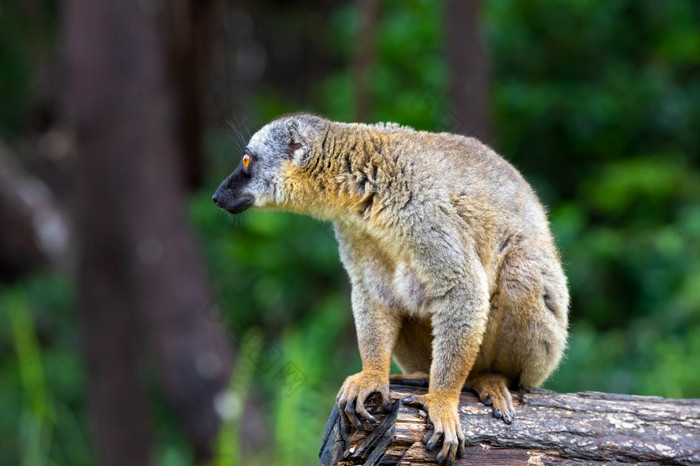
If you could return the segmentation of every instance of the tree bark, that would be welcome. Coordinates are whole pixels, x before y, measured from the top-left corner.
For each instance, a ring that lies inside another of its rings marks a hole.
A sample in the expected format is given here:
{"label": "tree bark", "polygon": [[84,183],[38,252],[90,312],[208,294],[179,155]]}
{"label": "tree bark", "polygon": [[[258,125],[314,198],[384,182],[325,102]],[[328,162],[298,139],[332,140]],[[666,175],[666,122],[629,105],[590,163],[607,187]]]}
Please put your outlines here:
{"label": "tree bark", "polygon": [[486,143],[491,143],[492,133],[489,105],[489,66],[480,27],[480,0],[448,0],[445,9],[446,37],[446,56],[450,77],[450,95],[452,103],[452,112],[450,116],[452,130],[458,133],[475,137]]}
{"label": "tree bark", "polygon": [[164,393],[199,459],[209,458],[220,421],[214,402],[228,384],[232,353],[217,318],[204,267],[185,214],[183,141],[177,113],[183,106],[168,68],[167,35],[164,31],[164,2],[93,0],[69,0],[66,13],[69,101],[76,132],[78,225],[80,236],[78,301],[87,365],[92,426],[97,448],[98,465],[150,464],[150,443],[148,409],[139,370],[143,365],[137,359],[144,347],[150,349]]}
{"label": "tree bark", "polygon": [[[491,408],[483,405],[475,395],[467,391],[462,392],[459,409],[462,428],[466,437],[466,454],[454,464],[556,464],[577,462],[589,464],[609,463],[666,464],[697,464],[700,460],[700,399],[675,399],[590,392],[564,394],[538,389],[513,398],[517,417],[510,426],[492,417]],[[376,414],[377,424],[365,423],[366,431],[356,431],[347,436],[342,434],[337,407],[333,409],[324,434],[319,465],[354,465],[435,464],[436,451],[428,453],[422,439],[427,432],[425,411],[397,402],[408,395],[427,392],[425,380],[398,380],[391,383],[391,399],[395,401],[393,410],[386,414]],[[369,400],[376,409],[377,399]]]}

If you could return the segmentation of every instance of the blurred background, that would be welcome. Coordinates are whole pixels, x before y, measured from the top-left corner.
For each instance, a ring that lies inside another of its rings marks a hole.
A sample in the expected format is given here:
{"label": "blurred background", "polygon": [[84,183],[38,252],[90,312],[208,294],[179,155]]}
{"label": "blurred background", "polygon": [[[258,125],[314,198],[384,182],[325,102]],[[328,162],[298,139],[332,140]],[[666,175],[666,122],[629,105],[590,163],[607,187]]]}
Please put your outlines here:
{"label": "blurred background", "polygon": [[0,0],[0,413],[0,464],[46,465],[119,464],[315,464],[323,429],[343,379],[360,368],[350,307],[348,281],[340,265],[331,225],[289,214],[249,212],[234,218],[215,208],[210,196],[218,184],[238,163],[247,138],[265,122],[285,112],[312,111],[340,121],[394,121],[420,129],[465,133],[486,141],[521,170],[549,208],[552,227],[562,253],[572,292],[570,345],[565,360],[544,387],[559,391],[593,390],[672,397],[700,397],[700,3],[690,0],[545,1],[309,0],[278,1],[172,0]]}

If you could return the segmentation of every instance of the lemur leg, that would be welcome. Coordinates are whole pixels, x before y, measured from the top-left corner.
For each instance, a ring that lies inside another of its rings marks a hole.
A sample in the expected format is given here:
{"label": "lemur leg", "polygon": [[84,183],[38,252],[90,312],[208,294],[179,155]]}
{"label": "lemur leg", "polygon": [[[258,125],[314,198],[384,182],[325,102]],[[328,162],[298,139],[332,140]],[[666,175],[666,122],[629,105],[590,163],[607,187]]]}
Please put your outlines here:
{"label": "lemur leg", "polygon": [[532,247],[513,251],[504,261],[496,292],[491,296],[489,319],[478,359],[467,383],[477,391],[482,401],[493,406],[493,414],[507,423],[512,421],[514,412],[508,387],[535,387],[540,385],[558,364],[565,346],[567,321],[568,293],[563,273],[557,261],[547,255],[552,253],[543,248]]}
{"label": "lemur leg", "polygon": [[[452,464],[456,457],[461,457],[464,453],[464,434],[461,427],[458,410],[459,397],[467,376],[475,362],[484,332],[488,315],[488,296],[485,273],[474,255],[467,255],[467,264],[450,264],[448,256],[441,265],[448,273],[441,282],[445,288],[430,290],[436,294],[430,298],[428,310],[430,314],[434,337],[432,343],[432,363],[430,373],[430,386],[427,394],[407,397],[404,402],[408,404],[418,404],[425,408],[434,427],[432,436],[426,444],[427,450],[433,450],[442,440],[442,447],[436,458],[439,463]],[[461,277],[456,279],[451,270],[457,270]],[[453,265],[454,269],[446,268],[445,266]],[[438,262],[433,258],[432,264]]]}
{"label": "lemur leg", "polygon": [[353,313],[357,332],[359,350],[362,361],[362,371],[346,379],[336,398],[344,430],[348,431],[352,425],[361,431],[363,427],[360,417],[374,422],[375,418],[366,410],[364,404],[369,395],[376,392],[381,394],[383,404],[386,409],[391,405],[389,394],[389,376],[392,350],[400,327],[400,319],[395,312],[372,301],[368,294],[361,284],[356,284],[352,290]]}

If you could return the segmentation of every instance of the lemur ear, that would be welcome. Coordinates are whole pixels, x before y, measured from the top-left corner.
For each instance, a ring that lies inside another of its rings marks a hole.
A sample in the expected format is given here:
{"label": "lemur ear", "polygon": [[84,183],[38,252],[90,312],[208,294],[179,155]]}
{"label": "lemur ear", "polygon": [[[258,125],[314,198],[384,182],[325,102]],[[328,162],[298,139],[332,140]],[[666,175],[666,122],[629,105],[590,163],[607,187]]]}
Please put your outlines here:
{"label": "lemur ear", "polygon": [[286,124],[289,135],[289,146],[288,153],[291,159],[299,166],[304,166],[309,161],[311,150],[311,146],[309,140],[305,137],[302,134],[299,127],[299,123],[294,119],[290,119]]}

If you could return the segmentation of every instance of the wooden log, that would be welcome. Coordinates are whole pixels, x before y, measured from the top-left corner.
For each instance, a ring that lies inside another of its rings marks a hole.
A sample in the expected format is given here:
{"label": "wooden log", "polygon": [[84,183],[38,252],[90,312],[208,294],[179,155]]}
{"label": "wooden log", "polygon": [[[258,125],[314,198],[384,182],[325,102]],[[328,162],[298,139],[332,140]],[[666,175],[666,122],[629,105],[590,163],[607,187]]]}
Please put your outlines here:
{"label": "wooden log", "polygon": [[[631,463],[642,464],[700,464],[700,399],[666,399],[659,397],[624,395],[595,392],[563,394],[537,388],[528,393],[513,394],[516,419],[510,426],[492,417],[490,408],[482,404],[472,392],[466,390],[461,393],[459,409],[461,422],[466,438],[466,454],[454,464],[566,464],[574,463],[597,464]],[[367,403],[377,420],[374,424],[366,422],[364,430],[343,434],[338,409],[334,407],[324,433],[319,465],[420,465],[435,464],[436,450],[428,453],[422,440],[427,432],[427,412],[398,402],[409,394],[418,394],[427,392],[427,381],[403,379],[391,382],[392,411],[385,413],[378,413],[378,399],[373,397]]]}

